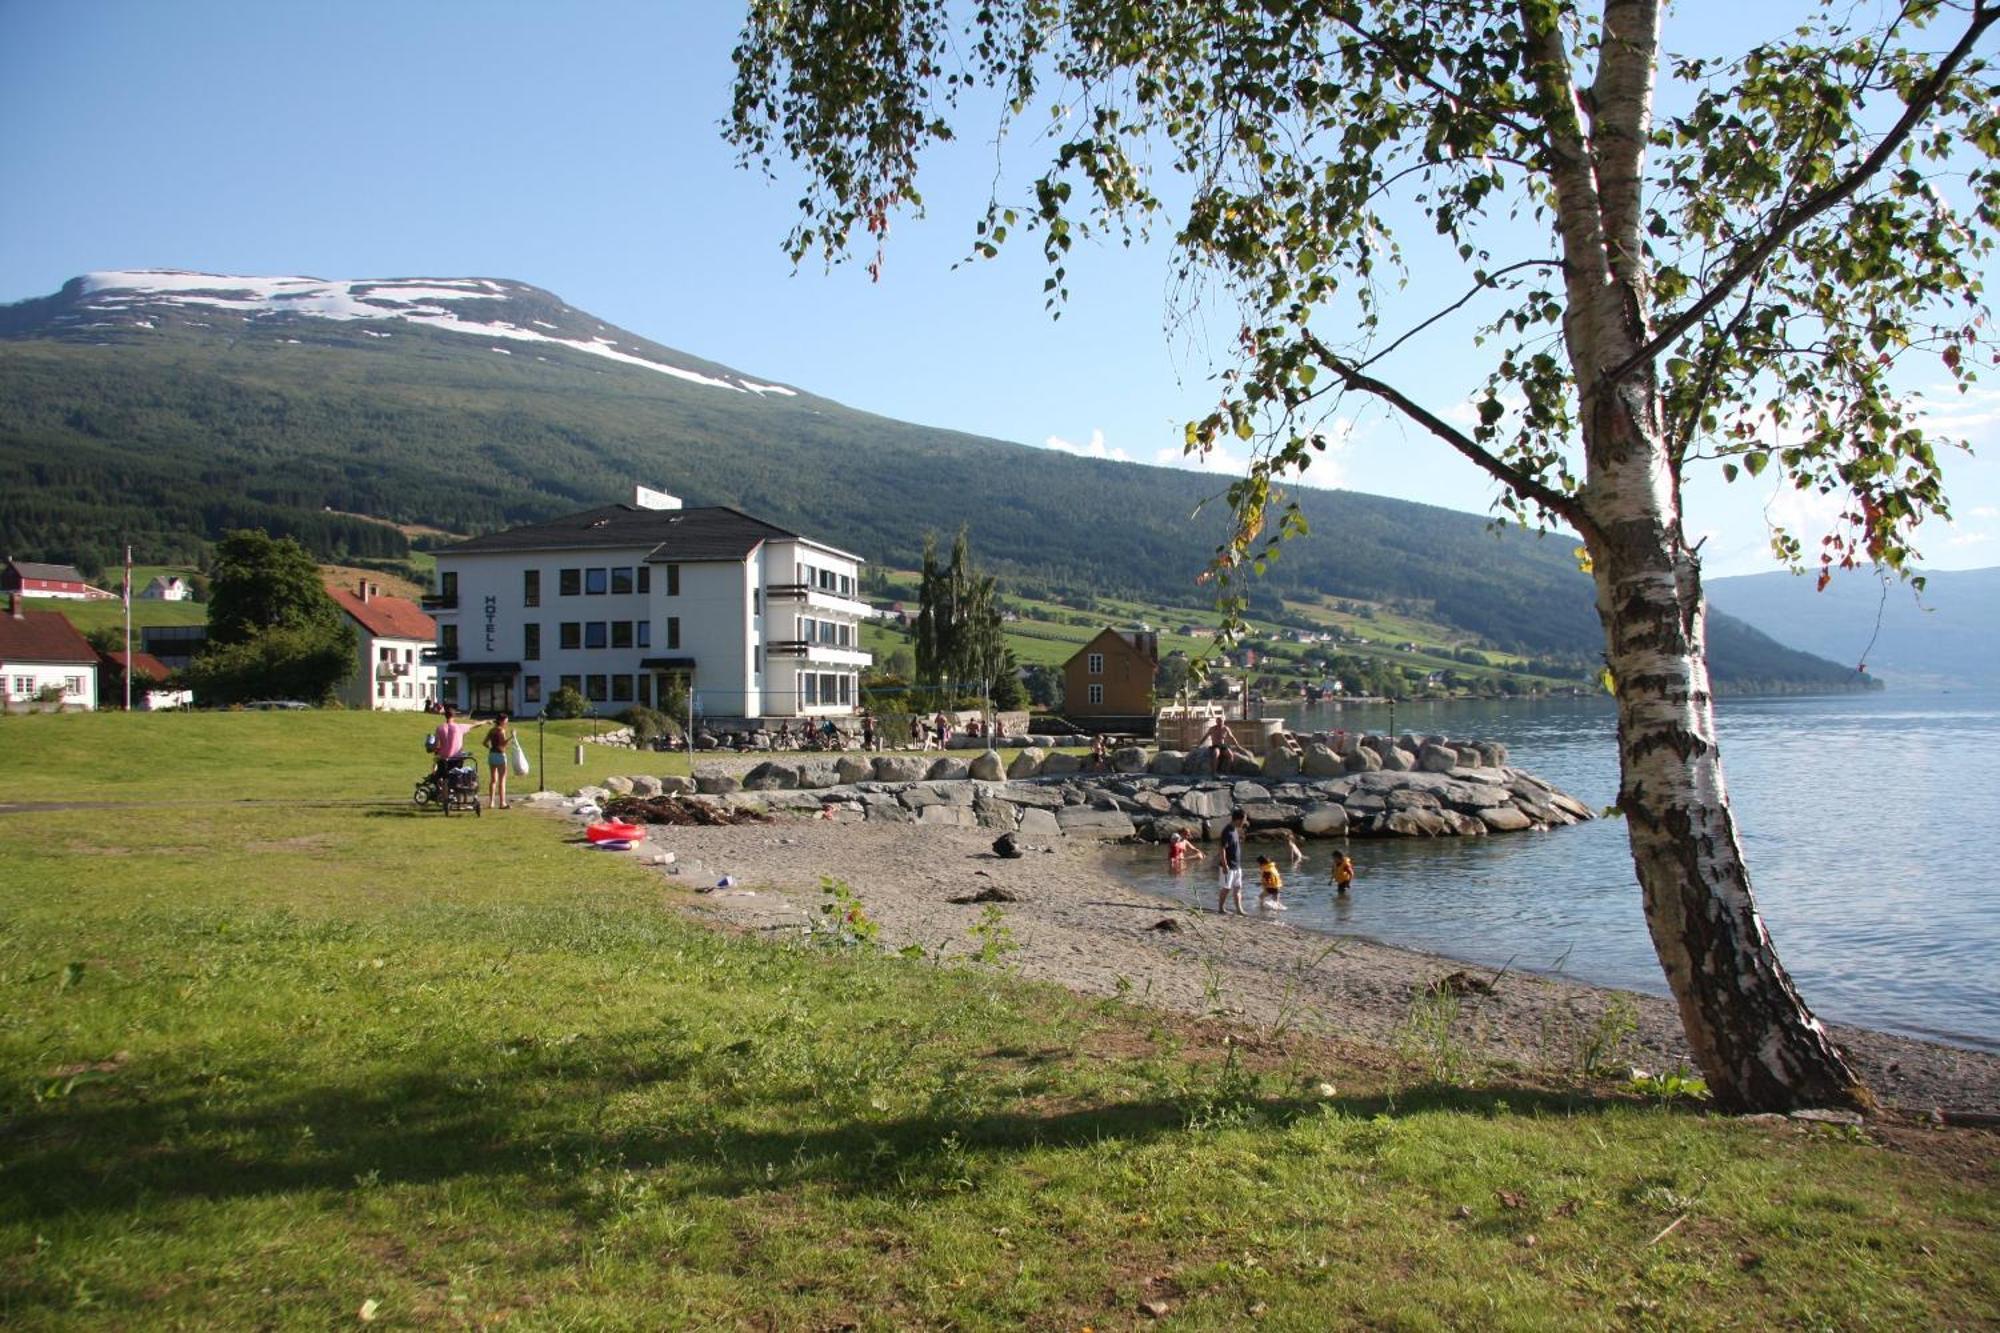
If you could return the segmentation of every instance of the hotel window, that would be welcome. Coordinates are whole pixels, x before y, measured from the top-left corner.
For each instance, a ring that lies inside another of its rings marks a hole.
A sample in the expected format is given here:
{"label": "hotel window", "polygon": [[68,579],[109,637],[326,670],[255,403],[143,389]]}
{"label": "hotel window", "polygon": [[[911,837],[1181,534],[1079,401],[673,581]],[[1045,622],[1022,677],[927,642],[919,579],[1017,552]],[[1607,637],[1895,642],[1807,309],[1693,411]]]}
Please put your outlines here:
{"label": "hotel window", "polygon": [[648,594],[650,590],[650,566],[642,565],[636,568],[636,591],[641,594]]}
{"label": "hotel window", "polygon": [[575,568],[559,569],[559,596],[577,596],[581,594],[582,570]]}
{"label": "hotel window", "polygon": [[604,702],[608,699],[607,676],[599,674],[593,674],[586,677],[586,687],[585,691],[587,699],[594,702]]}
{"label": "hotel window", "polygon": [[652,696],[652,677],[646,674],[642,674],[635,677],[636,693],[636,702],[643,706],[651,707],[653,703]]}
{"label": "hotel window", "polygon": [[632,622],[626,621],[611,622],[610,629],[610,647],[616,649],[631,648],[633,644]]}
{"label": "hotel window", "polygon": [[605,595],[608,584],[608,570],[604,568],[587,568],[584,572],[584,590],[586,595]]}
{"label": "hotel window", "polygon": [[458,577],[456,571],[442,571],[440,575],[440,592],[443,602],[447,607],[455,604],[458,593]]}
{"label": "hotel window", "polygon": [[607,647],[607,622],[586,622],[584,629],[585,636],[584,645],[586,649],[601,649]]}
{"label": "hotel window", "polygon": [[530,675],[523,678],[523,698],[526,703],[539,703],[541,699],[541,677],[537,675]]}
{"label": "hotel window", "polygon": [[839,701],[842,705],[848,705],[852,703],[853,696],[852,692],[853,688],[854,677],[847,675],[840,676]]}
{"label": "hotel window", "polygon": [[523,625],[523,658],[528,661],[539,660],[540,654],[540,623],[530,622]]}
{"label": "hotel window", "polygon": [[581,622],[561,622],[559,626],[559,647],[564,650],[578,650],[581,646]]}
{"label": "hotel window", "polygon": [[611,699],[615,702],[633,702],[633,690],[632,677],[624,674],[620,674],[611,676]]}
{"label": "hotel window", "polygon": [[634,582],[633,569],[629,567],[615,567],[610,570],[610,592],[615,595],[628,595],[634,591]]}
{"label": "hotel window", "polygon": [[839,581],[839,591],[844,596],[852,596],[854,592],[854,580],[852,576],[846,575],[841,575]]}
{"label": "hotel window", "polygon": [[1101,705],[1104,701],[1104,688],[1102,684],[1093,683],[1088,686],[1088,702],[1093,705]]}
{"label": "hotel window", "polygon": [[1101,675],[1104,671],[1104,656],[1099,653],[1092,653],[1087,656],[1087,673],[1091,675]]}
{"label": "hotel window", "polygon": [[636,646],[640,648],[651,648],[650,635],[651,622],[646,620],[642,620],[635,623]]}
{"label": "hotel window", "polygon": [[678,596],[680,592],[680,565],[672,563],[665,565],[665,578],[666,582],[665,595],[670,596]]}
{"label": "hotel window", "polygon": [[680,646],[680,621],[678,617],[668,617],[666,624],[666,640],[665,647],[670,650],[677,650]]}
{"label": "hotel window", "polygon": [[818,684],[819,676],[815,673],[804,673],[801,677],[803,689],[802,703],[806,706],[818,706]]}
{"label": "hotel window", "polygon": [[582,686],[582,677],[578,675],[562,675],[559,679],[559,688],[573,690],[580,693]]}
{"label": "hotel window", "polygon": [[530,569],[523,572],[523,605],[530,608],[540,606],[540,584],[539,569]]}
{"label": "hotel window", "polygon": [[447,660],[456,660],[459,648],[458,639],[458,628],[456,624],[447,623],[439,625],[440,639],[440,655]]}

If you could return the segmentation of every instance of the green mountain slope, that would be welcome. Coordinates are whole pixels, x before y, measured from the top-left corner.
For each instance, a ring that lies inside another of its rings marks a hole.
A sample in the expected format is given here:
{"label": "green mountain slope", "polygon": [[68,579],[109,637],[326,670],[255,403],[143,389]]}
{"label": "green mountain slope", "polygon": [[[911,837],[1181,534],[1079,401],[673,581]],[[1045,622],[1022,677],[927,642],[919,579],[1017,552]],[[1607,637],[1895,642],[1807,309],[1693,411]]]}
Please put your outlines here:
{"label": "green mountain slope", "polygon": [[1823,590],[1816,589],[1814,578],[1775,573],[1714,580],[1709,587],[1712,603],[1736,616],[1751,618],[1785,644],[1838,661],[1866,658],[1870,672],[1896,687],[2000,688],[2000,567],[1926,574],[1922,593],[1893,579],[1886,583],[1871,570],[1837,571]]}
{"label": "green mountain slope", "polygon": [[[913,564],[925,532],[969,527],[981,558],[1019,590],[1086,591],[1183,604],[1223,530],[1218,480],[1182,471],[1088,460],[885,419],[652,344],[522,284],[475,279],[308,285],[306,281],[94,274],[53,296],[0,309],[0,545],[15,555],[107,560],[128,540],[142,559],[186,560],[226,527],[252,525],[298,536],[326,558],[395,555],[407,548],[402,534],[353,513],[471,533],[622,498],[636,481],[663,487],[696,504],[731,504],[897,567]],[[1300,491],[1312,535],[1291,543],[1266,577],[1267,595],[1332,595],[1408,606],[1504,650],[1594,661],[1602,646],[1587,579],[1576,570],[1569,540],[1494,528],[1476,516],[1367,495]],[[1734,663],[1718,655],[1718,678],[1768,676],[1771,661]],[[163,291],[121,289],[115,281],[160,282]]]}

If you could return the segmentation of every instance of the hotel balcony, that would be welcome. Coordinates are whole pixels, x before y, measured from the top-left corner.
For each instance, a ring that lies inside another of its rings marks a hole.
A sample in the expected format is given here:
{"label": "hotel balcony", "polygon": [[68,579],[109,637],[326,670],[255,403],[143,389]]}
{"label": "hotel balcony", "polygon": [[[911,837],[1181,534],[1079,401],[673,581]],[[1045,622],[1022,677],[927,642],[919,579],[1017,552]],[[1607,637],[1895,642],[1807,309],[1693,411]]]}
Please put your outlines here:
{"label": "hotel balcony", "polygon": [[865,602],[820,589],[804,583],[770,584],[766,589],[767,602],[791,601],[802,603],[805,608],[864,619],[876,617],[879,613]]}
{"label": "hotel balcony", "polygon": [[766,656],[773,659],[784,657],[798,658],[809,664],[861,668],[872,665],[872,653],[860,649],[794,639],[770,641],[766,646]]}

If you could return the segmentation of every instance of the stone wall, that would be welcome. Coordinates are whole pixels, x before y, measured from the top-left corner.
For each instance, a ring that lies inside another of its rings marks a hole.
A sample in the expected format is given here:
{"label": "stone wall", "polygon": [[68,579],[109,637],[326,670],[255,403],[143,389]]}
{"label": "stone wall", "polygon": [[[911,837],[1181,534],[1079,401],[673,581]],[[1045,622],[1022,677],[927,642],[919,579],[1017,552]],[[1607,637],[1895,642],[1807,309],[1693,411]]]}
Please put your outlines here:
{"label": "stone wall", "polygon": [[1207,753],[1115,751],[1112,772],[1083,774],[1078,756],[1025,751],[1002,773],[999,754],[988,751],[971,758],[851,755],[760,763],[741,778],[707,773],[691,784],[686,778],[614,778],[579,795],[688,793],[713,800],[852,819],[988,828],[1042,837],[1064,834],[1165,841],[1175,830],[1201,841],[1217,838],[1234,809],[1246,811],[1252,831],[1290,830],[1304,837],[1383,836],[1473,836],[1571,824],[1593,817],[1589,807],[1531,774],[1506,766],[1504,748],[1482,743],[1455,746],[1441,739],[1357,737],[1348,745],[1319,743],[1266,757],[1257,776],[1206,773]]}

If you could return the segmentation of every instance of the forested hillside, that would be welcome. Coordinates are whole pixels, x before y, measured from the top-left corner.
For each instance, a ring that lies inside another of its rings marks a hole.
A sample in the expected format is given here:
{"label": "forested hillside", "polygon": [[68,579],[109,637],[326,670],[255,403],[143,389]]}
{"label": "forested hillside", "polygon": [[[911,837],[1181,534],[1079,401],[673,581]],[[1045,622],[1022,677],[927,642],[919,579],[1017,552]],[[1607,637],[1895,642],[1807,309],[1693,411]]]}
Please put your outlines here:
{"label": "forested hillside", "polygon": [[[0,309],[0,544],[9,554],[110,563],[128,540],[141,560],[190,560],[226,528],[249,525],[297,537],[325,559],[395,555],[407,548],[401,532],[349,513],[474,533],[629,496],[634,481],[666,488],[695,504],[731,504],[897,567],[913,564],[925,533],[968,526],[983,561],[1019,589],[1128,595],[1183,604],[1222,530],[1221,481],[1189,472],[1090,460],[888,420],[697,360],[601,324],[534,289],[487,282],[514,343],[405,322],[318,319],[294,313],[252,318],[173,302],[93,308],[74,282],[61,296]],[[1299,491],[1312,534],[1290,543],[1265,579],[1272,594],[1325,594],[1410,605],[1503,649],[1594,661],[1602,644],[1589,589],[1565,538],[1495,528],[1477,516],[1359,494]],[[535,324],[589,344],[521,331]],[[1779,674],[1767,660],[1744,674]],[[656,374],[639,357],[672,364]]]}

